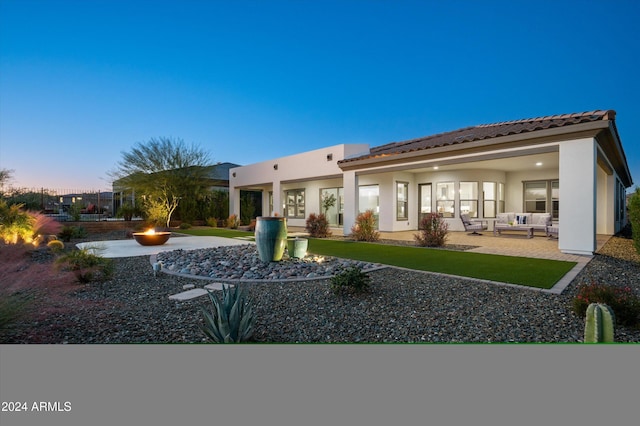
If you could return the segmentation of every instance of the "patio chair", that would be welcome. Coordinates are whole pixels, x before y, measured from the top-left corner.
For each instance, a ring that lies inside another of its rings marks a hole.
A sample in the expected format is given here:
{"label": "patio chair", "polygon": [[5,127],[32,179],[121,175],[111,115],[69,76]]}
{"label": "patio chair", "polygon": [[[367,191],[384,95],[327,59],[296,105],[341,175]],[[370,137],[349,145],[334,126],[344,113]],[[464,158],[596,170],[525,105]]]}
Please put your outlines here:
{"label": "patio chair", "polygon": [[461,214],[460,217],[466,232],[472,231],[468,235],[483,235],[477,231],[483,231],[488,229],[488,224],[484,221],[477,222],[472,222],[468,214]]}

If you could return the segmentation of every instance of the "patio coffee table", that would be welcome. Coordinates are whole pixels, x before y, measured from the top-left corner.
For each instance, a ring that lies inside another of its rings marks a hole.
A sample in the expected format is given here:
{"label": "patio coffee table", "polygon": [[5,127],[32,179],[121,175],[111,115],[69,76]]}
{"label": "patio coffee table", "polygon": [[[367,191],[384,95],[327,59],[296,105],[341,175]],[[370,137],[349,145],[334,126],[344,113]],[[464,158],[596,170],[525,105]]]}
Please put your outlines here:
{"label": "patio coffee table", "polygon": [[524,225],[512,225],[501,223],[496,223],[493,232],[494,236],[501,235],[501,231],[522,231],[527,232],[527,238],[533,238],[533,234],[534,228],[530,226]]}

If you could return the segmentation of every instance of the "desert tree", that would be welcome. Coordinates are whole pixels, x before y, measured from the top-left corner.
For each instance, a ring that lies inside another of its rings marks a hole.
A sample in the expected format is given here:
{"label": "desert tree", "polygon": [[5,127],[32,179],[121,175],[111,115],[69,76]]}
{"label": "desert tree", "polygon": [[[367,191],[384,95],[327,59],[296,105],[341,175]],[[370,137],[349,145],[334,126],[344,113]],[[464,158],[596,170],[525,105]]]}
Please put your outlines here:
{"label": "desert tree", "polygon": [[5,193],[5,186],[8,185],[11,180],[13,176],[13,170],[7,169],[0,169],[0,197],[3,197]]}
{"label": "desert tree", "polygon": [[109,172],[117,185],[133,190],[147,205],[152,206],[156,209],[160,206],[168,228],[173,213],[178,206],[182,198],[195,196],[207,188],[209,174],[211,170],[208,153],[196,145],[188,145],[181,139],[162,137],[153,138],[146,142],[138,142],[129,152],[122,152],[122,159],[117,163],[115,171]]}

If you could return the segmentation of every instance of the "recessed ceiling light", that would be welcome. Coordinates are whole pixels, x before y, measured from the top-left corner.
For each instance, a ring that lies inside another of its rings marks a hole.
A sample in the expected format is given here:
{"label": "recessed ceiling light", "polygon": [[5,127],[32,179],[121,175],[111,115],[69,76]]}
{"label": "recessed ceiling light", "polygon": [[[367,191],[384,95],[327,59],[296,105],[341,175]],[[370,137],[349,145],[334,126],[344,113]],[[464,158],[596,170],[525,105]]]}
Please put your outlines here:
{"label": "recessed ceiling light", "polygon": [[544,163],[541,162],[538,162],[534,165],[539,166],[540,166]]}
{"label": "recessed ceiling light", "polygon": [[438,170],[440,168],[438,166],[434,166],[433,168],[434,170]]}

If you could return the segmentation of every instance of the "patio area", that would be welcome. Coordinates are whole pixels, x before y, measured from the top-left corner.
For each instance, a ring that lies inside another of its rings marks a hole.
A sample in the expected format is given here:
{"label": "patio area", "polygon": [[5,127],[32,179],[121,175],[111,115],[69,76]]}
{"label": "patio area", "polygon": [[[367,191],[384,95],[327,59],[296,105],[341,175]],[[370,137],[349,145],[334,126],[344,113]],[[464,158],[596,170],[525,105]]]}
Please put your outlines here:
{"label": "patio area", "polygon": [[[550,239],[538,233],[532,238],[528,238],[521,233],[513,234],[504,233],[500,236],[493,236],[492,231],[486,231],[479,235],[470,235],[466,232],[450,231],[447,240],[447,244],[460,245],[479,246],[468,251],[480,253],[526,257],[586,263],[590,260],[591,256],[568,254],[562,253],[558,248],[558,239]],[[381,239],[404,241],[414,241],[414,235],[419,231],[402,231],[400,232],[380,232]],[[597,235],[597,251],[608,241],[611,236],[607,235]],[[305,233],[304,228],[298,227],[288,227],[289,233]],[[342,235],[342,228],[331,228],[333,235]]]}

